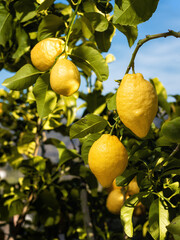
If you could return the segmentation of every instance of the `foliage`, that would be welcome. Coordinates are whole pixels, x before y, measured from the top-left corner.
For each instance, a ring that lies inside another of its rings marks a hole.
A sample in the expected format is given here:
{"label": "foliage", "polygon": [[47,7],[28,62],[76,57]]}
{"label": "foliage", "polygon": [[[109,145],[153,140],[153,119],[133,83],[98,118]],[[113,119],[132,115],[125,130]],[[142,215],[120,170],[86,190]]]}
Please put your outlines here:
{"label": "foliage", "polygon": [[[5,80],[3,84],[6,88],[0,89],[0,165],[7,175],[0,182],[0,223],[1,227],[0,238],[4,240],[6,234],[14,239],[41,239],[45,240],[58,239],[63,236],[67,239],[131,239],[178,239],[179,235],[179,180],[180,166],[179,139],[180,97],[176,95],[173,102],[168,103],[166,90],[157,78],[150,79],[158,94],[159,106],[158,112],[149,132],[145,138],[141,139],[137,137],[127,128],[123,124],[117,116],[115,98],[116,92],[103,95],[103,81],[107,80],[109,73],[108,62],[103,53],[109,52],[115,31],[119,31],[126,36],[131,48],[138,36],[137,25],[149,19],[157,8],[158,0],[142,1],[118,0],[114,1],[92,0],[57,2],[50,0],[10,0],[6,1],[0,0],[0,68],[14,72],[14,76]],[[105,206],[107,195],[106,189],[102,189],[88,167],[88,152],[94,141],[98,139],[102,134],[111,132],[120,139],[128,151],[129,159],[128,166],[124,173],[116,179],[117,185],[125,187],[136,175],[140,192],[127,199],[121,211],[120,217],[110,214]],[[33,67],[30,58],[30,51],[37,42],[48,37],[56,37],[64,39],[68,49],[66,53],[79,69],[82,81],[86,82],[87,90],[77,92],[69,97],[59,96],[52,91],[49,84],[49,72],[40,72]],[[134,207],[141,201],[146,207],[146,213],[140,217],[133,217]],[[6,226],[11,230],[6,232]],[[175,35],[173,31],[169,34]]]}

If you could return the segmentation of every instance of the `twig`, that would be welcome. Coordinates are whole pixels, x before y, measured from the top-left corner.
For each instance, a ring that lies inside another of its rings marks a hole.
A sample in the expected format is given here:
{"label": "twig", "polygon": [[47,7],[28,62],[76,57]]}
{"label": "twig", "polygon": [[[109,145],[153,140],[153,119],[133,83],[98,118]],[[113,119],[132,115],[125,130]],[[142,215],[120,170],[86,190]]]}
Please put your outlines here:
{"label": "twig", "polygon": [[171,154],[170,153],[169,158],[173,157],[179,150],[180,148],[180,144],[178,144]]}
{"label": "twig", "polygon": [[19,231],[20,230],[23,223],[25,219],[26,215],[29,210],[29,207],[34,198],[34,194],[31,192],[27,201],[27,203],[24,207],[22,212],[17,221],[14,229],[14,232],[13,236],[14,234],[14,239],[16,239],[16,237]]}
{"label": "twig", "polygon": [[89,210],[87,196],[87,192],[85,188],[85,187],[84,185],[80,193],[81,206],[82,210],[83,216],[84,225],[86,230],[87,236],[87,240],[94,240],[95,238],[94,239],[94,234],[92,224],[91,222]]}
{"label": "twig", "polygon": [[161,38],[163,37],[165,38],[169,36],[173,36],[177,38],[180,38],[180,32],[176,32],[172,30],[168,30],[168,32],[157,34],[151,35],[147,35],[146,38],[139,40],[135,49],[132,55],[132,57],[125,73],[126,74],[128,73],[132,66],[133,73],[134,71],[134,61],[137,53],[140,47],[145,43],[153,39]]}
{"label": "twig", "polygon": [[37,125],[37,129],[35,143],[36,144],[35,147],[34,156],[37,156],[40,144],[40,137],[39,133],[41,132],[41,120],[42,119],[38,118]]}
{"label": "twig", "polygon": [[70,36],[72,29],[76,16],[79,6],[81,2],[81,0],[77,0],[79,1],[75,4],[74,3],[72,4],[76,5],[76,7],[72,17],[71,21],[69,25],[68,30],[66,37],[65,44],[65,54],[67,58],[67,51],[66,53],[67,49],[67,48]]}

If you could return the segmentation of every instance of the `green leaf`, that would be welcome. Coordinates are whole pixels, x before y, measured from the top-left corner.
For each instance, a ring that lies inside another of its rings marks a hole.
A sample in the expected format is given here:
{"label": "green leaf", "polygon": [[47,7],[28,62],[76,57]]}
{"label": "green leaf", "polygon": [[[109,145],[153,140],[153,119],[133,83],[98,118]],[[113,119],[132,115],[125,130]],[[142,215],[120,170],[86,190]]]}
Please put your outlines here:
{"label": "green leaf", "polygon": [[54,2],[56,0],[44,0],[38,8],[37,10],[38,12],[44,10],[48,9]]}
{"label": "green leaf", "polygon": [[62,108],[65,113],[67,119],[66,126],[68,126],[73,123],[76,117],[77,109],[78,111],[77,104],[78,103],[76,103],[79,96],[79,93],[77,92],[72,95],[68,97],[62,96],[61,95],[61,100],[58,102]]}
{"label": "green leaf", "polygon": [[110,48],[113,36],[115,33],[115,29],[112,23],[109,23],[109,25],[107,29],[108,30],[106,30],[102,32],[100,32],[96,31],[95,34],[95,40],[97,44],[99,49],[103,52],[108,52],[109,48]]}
{"label": "green leaf", "polygon": [[76,150],[72,150],[68,149],[67,148],[64,143],[65,142],[60,141],[57,139],[53,138],[49,138],[45,143],[46,144],[52,144],[57,148],[59,155],[59,162],[58,166],[60,167],[61,166],[66,162],[75,158],[80,157],[80,156],[77,152]]}
{"label": "green leaf", "polygon": [[166,208],[165,207],[160,200],[159,198],[159,240],[163,240],[166,239],[167,229],[168,228],[166,228],[169,223],[169,210]]}
{"label": "green leaf", "polygon": [[22,29],[20,25],[19,24],[16,28],[16,37],[18,45],[18,47],[16,51],[12,56],[12,58],[16,59],[16,58],[18,59],[19,58],[23,55],[30,50],[29,36],[28,35],[23,28]]}
{"label": "green leaf", "polygon": [[[105,108],[106,107],[105,98],[101,93],[100,91],[93,91],[93,92],[88,94],[86,99],[87,105],[87,109],[89,113],[92,113],[96,115],[101,114],[102,112]],[[100,83],[102,84],[101,81]]]}
{"label": "green leaf", "polygon": [[156,142],[156,145],[159,146],[168,146],[172,145],[172,143],[167,137],[163,136],[159,138],[158,138]]}
{"label": "green leaf", "polygon": [[19,199],[14,201],[12,201],[9,207],[9,217],[11,217],[18,214],[21,214],[23,210],[24,206],[23,202]]}
{"label": "green leaf", "polygon": [[53,118],[53,113],[52,116],[49,118],[48,116],[48,120],[45,120],[45,124],[43,125],[43,129],[46,130],[54,130],[56,128],[60,127],[63,123],[59,121],[57,121],[57,120]]}
{"label": "green leaf", "polygon": [[137,170],[133,169],[126,169],[123,173],[123,174],[117,177],[116,180],[116,185],[118,186],[122,186],[126,185],[134,178],[137,173]]}
{"label": "green leaf", "polygon": [[81,150],[82,159],[84,160],[85,164],[88,164],[88,157],[89,151],[92,145],[96,140],[100,138],[101,134],[99,133],[94,133],[96,134],[91,134],[88,136],[87,137],[83,142]]}
{"label": "green leaf", "polygon": [[174,175],[180,175],[180,169],[171,169],[173,170],[169,170],[165,172],[162,174],[161,173],[161,177],[162,177],[173,174]]}
{"label": "green leaf", "polygon": [[163,85],[159,80],[158,78],[153,78],[155,79],[151,79],[151,82],[152,80],[155,87],[158,97],[158,101],[160,106],[169,114],[170,112],[170,103],[167,102],[167,94],[166,90]]}
{"label": "green leaf", "polygon": [[108,110],[112,111],[115,110],[116,110],[116,93],[111,96],[110,97],[108,96],[106,100]]}
{"label": "green leaf", "polygon": [[114,12],[113,23],[116,24],[132,26],[135,26],[139,24],[140,23],[147,21],[152,15],[156,9],[159,1],[160,0],[117,0],[115,1]]}
{"label": "green leaf", "polygon": [[38,41],[40,41],[46,38],[53,37],[55,37],[56,32],[61,29],[63,28],[64,30],[64,21],[62,17],[59,17],[53,14],[50,14],[44,17],[39,25],[38,29],[37,36]]}
{"label": "green leaf", "polygon": [[151,205],[150,207],[149,214],[149,231],[154,240],[164,240],[166,237],[167,230],[166,228],[169,223],[169,212],[167,208],[163,205],[160,199],[159,197],[158,199],[154,200]]}
{"label": "green leaf", "polygon": [[169,225],[168,224],[167,229],[170,233],[180,236],[180,226],[179,228],[180,224],[180,216],[177,216],[177,217],[173,219]]}
{"label": "green leaf", "polygon": [[139,197],[136,195],[134,195],[132,196],[126,200],[126,201],[122,208],[121,207],[120,216],[121,222],[124,228],[124,231],[129,238],[133,237],[133,224],[132,219],[134,208],[138,203],[139,201]]}
{"label": "green leaf", "polygon": [[83,7],[84,12],[95,12],[95,5],[93,0],[85,0],[87,1],[82,1]]}
{"label": "green leaf", "polygon": [[170,121],[164,123],[161,130],[162,135],[169,139],[171,141],[175,143],[180,143],[180,117],[178,117]]}
{"label": "green leaf", "polygon": [[93,114],[89,114],[82,118],[71,126],[70,131],[70,138],[82,138],[89,134],[90,133],[96,133],[102,131],[107,125],[108,124],[106,120],[99,116]]}
{"label": "green leaf", "polygon": [[87,12],[83,14],[85,15],[84,16],[90,21],[92,27],[95,31],[102,32],[107,30],[108,26],[108,21],[102,14],[95,12]]}
{"label": "green leaf", "polygon": [[1,44],[4,48],[6,44],[10,39],[11,39],[13,31],[12,24],[12,15],[7,11],[2,3],[0,3],[0,46]]}
{"label": "green leaf", "polygon": [[22,132],[20,135],[18,142],[18,146],[17,148],[19,153],[27,155],[27,156],[34,153],[36,145],[35,142],[35,134],[30,132]]}
{"label": "green leaf", "polygon": [[180,240],[180,236],[175,234],[173,234],[173,236],[174,240]]}
{"label": "green leaf", "polygon": [[36,99],[38,113],[40,118],[43,118],[49,115],[49,113],[53,111],[56,106],[57,98],[57,96],[55,92],[51,90],[50,91],[49,74],[47,73],[45,74],[40,76],[37,80],[34,86],[33,92]]}
{"label": "green leaf", "polygon": [[30,64],[26,64],[16,72],[16,74],[12,77],[6,79],[2,84],[4,86],[12,90],[22,90],[27,88],[34,84],[36,81],[36,80],[41,73]]}
{"label": "green leaf", "polygon": [[180,188],[180,183],[178,182],[175,182],[171,183],[164,183],[163,185],[164,189],[168,188],[171,189],[172,192],[175,192],[180,193],[180,189],[179,186]]}
{"label": "green leaf", "polygon": [[94,71],[98,79],[98,80],[102,81],[107,80],[107,79],[109,75],[109,69],[107,64],[105,60],[101,54],[100,55],[99,51],[89,46],[81,46],[74,48],[70,56],[75,62],[77,65],[78,67],[78,62],[82,65],[83,62],[87,66]]}
{"label": "green leaf", "polygon": [[149,231],[151,235],[153,238],[153,239],[157,240],[159,236],[159,209],[158,207],[159,203],[159,199],[155,199],[157,200],[154,200],[150,206],[149,213]]}
{"label": "green leaf", "polygon": [[180,163],[179,158],[175,158],[171,159],[169,161],[165,162],[165,165],[163,169],[164,172],[170,170],[172,170],[180,168]]}
{"label": "green leaf", "polygon": [[132,46],[137,38],[138,34],[138,31],[137,26],[123,26],[119,24],[114,24],[116,28],[126,36],[130,47]]}
{"label": "green leaf", "polygon": [[19,21],[20,19],[20,22],[24,22],[28,21],[32,19],[36,16],[37,12],[36,14],[36,7],[34,2],[33,1],[25,0],[19,0],[14,3],[14,7],[16,12],[16,16]]}
{"label": "green leaf", "polygon": [[92,27],[91,22],[84,16],[83,15],[80,19],[81,23],[83,36],[88,39],[91,39],[89,38],[93,37],[94,31]]}

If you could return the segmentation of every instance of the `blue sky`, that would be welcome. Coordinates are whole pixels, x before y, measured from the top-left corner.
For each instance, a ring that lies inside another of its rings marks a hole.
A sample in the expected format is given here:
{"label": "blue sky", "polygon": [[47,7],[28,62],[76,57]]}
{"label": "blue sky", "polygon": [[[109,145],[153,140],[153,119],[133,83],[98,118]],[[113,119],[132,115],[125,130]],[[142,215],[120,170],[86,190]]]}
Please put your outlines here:
{"label": "blue sky", "polygon": [[[114,80],[121,79],[125,72],[131,57],[133,51],[135,47],[138,40],[144,38],[148,34],[153,34],[166,32],[169,28],[175,31],[180,31],[180,16],[179,12],[180,8],[180,0],[160,0],[158,7],[156,11],[151,18],[151,19],[146,22],[139,25],[138,28],[139,33],[138,38],[134,45],[130,49],[125,36],[117,31],[112,43],[109,53],[111,53],[115,56],[116,60],[115,62],[109,64],[109,68],[110,74],[108,80],[104,82],[104,93],[115,92],[115,90],[118,86]],[[136,57],[135,64],[135,71],[143,74],[146,79],[158,77],[165,87],[169,95],[174,94],[180,94],[180,39],[173,37],[168,37],[166,38],[162,38],[150,41],[144,44],[139,51]],[[1,70],[0,75],[0,84],[7,78],[15,74],[14,73],[10,73],[4,70]],[[83,79],[80,90],[84,90],[85,84]]]}
{"label": "blue sky", "polygon": [[[132,53],[136,45],[138,40],[143,38],[149,34],[154,34],[166,32],[170,29],[176,31],[180,31],[180,16],[179,12],[180,8],[180,0],[160,0],[158,7],[156,11],[151,18],[146,22],[139,25],[138,28],[139,35],[137,40],[133,46],[129,48],[125,37],[121,33],[117,32],[115,37],[112,42],[112,47],[111,45],[110,52],[115,55],[116,61],[109,65],[110,71],[110,75],[108,80],[104,84],[104,92],[114,91],[118,84],[113,80],[122,78],[125,72],[129,62],[131,58]],[[140,72],[143,74],[145,79],[153,78],[158,77],[165,87],[167,91],[168,95],[175,94],[180,94],[180,38],[178,39],[174,37],[166,37],[168,38],[163,38],[152,40],[144,44],[140,49],[136,56],[135,63],[135,73]]]}

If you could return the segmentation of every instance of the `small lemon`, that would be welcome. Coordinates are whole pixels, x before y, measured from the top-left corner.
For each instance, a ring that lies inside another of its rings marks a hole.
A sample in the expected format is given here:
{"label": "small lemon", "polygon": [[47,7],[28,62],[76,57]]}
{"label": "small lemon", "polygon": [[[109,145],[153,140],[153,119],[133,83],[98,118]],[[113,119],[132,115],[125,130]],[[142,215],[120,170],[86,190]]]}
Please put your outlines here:
{"label": "small lemon", "polygon": [[0,102],[0,115],[2,115],[3,111],[3,104],[4,103]]}
{"label": "small lemon", "polygon": [[106,200],[106,206],[109,211],[110,212],[114,214],[120,214],[120,211],[124,203],[125,199],[124,198],[124,194],[120,191],[122,190],[116,189],[112,191],[108,194],[108,196]]}
{"label": "small lemon", "polygon": [[117,137],[118,136],[112,136],[109,134],[103,134],[99,139],[95,141],[90,149],[88,156],[88,160],[89,166],[91,170],[101,185],[106,188],[110,187],[113,181],[117,176],[122,174],[126,168],[128,163],[128,154],[126,149],[124,146]]}
{"label": "small lemon", "polygon": [[[64,48],[65,44],[63,40],[56,38],[47,38],[39,42],[35,45],[31,51],[31,59],[32,63],[38,70],[42,71],[46,71],[50,69],[53,65],[55,63],[56,57],[58,57],[64,50]],[[63,57],[64,59],[64,56]]]}
{"label": "small lemon", "polygon": [[158,98],[155,90],[151,83],[144,79],[143,75],[140,73],[135,74],[126,74],[123,78],[121,83],[117,91],[116,101],[117,111],[120,118],[126,127],[127,127],[136,135],[141,138],[146,136],[150,128],[151,123],[156,115],[158,108]]}
{"label": "small lemon", "polygon": [[50,73],[50,84],[52,89],[58,94],[66,96],[69,96],[76,92],[79,89],[80,85],[80,74],[75,64],[71,61],[67,59],[63,59],[59,58],[53,67]]}
{"label": "small lemon", "polygon": [[133,216],[138,217],[144,214],[145,214],[146,207],[145,209],[145,207],[140,201],[135,207],[134,209]]}
{"label": "small lemon", "polygon": [[117,186],[116,184],[116,180],[115,178],[112,184],[107,190],[109,192],[116,189],[120,189],[119,190],[123,188],[121,186]]}
{"label": "small lemon", "polygon": [[135,176],[135,179],[134,177],[128,185],[127,190],[127,194],[129,195],[133,195],[139,193],[140,190],[138,184],[137,183],[137,179]]}

